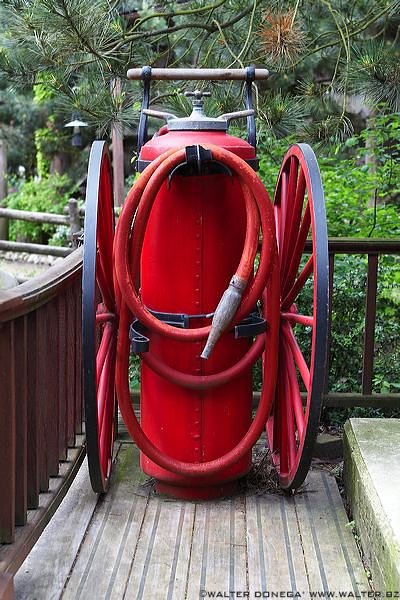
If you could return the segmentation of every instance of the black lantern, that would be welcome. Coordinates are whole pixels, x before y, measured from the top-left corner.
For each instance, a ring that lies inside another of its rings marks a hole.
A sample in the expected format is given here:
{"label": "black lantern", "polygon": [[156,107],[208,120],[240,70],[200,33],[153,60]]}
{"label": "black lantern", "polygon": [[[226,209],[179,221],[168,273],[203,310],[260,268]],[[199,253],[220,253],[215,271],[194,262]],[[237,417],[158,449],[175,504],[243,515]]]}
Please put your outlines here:
{"label": "black lantern", "polygon": [[82,145],[81,128],[89,125],[87,123],[79,119],[79,115],[72,115],[72,120],[64,126],[67,127],[73,128],[72,131],[71,145],[74,147],[81,147]]}

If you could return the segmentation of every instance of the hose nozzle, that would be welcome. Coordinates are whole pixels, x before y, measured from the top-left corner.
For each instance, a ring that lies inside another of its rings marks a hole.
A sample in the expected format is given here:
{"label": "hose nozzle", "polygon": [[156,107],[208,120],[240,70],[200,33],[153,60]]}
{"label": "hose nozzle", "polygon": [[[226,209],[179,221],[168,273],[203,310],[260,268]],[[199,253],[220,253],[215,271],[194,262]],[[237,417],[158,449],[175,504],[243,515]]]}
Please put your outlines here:
{"label": "hose nozzle", "polygon": [[230,324],[239,306],[247,281],[244,279],[234,275],[228,287],[223,294],[216,309],[212,320],[210,333],[209,333],[206,344],[201,354],[201,358],[208,359],[217,341],[221,335]]}

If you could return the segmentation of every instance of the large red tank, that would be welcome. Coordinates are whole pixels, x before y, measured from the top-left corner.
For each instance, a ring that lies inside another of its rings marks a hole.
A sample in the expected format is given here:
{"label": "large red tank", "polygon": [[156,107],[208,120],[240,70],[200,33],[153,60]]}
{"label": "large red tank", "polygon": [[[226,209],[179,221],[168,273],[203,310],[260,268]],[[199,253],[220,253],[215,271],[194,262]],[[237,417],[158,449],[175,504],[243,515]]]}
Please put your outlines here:
{"label": "large red tank", "polygon": [[[141,261],[141,296],[147,308],[160,313],[182,313],[189,316],[190,328],[210,324],[210,319],[202,316],[213,312],[237,267],[242,253],[246,227],[245,205],[237,178],[226,173],[188,175],[178,171],[169,182],[164,182],[156,198],[146,230]],[[252,394],[251,369],[228,383],[213,389],[200,391],[181,387],[156,374],[142,362],[141,371],[141,427],[157,447],[166,454],[182,461],[196,463],[209,461],[223,455],[234,447],[248,430],[251,418]],[[227,332],[221,337],[207,361],[200,357],[205,342],[180,342],[151,333],[149,351],[171,366],[187,374],[207,375],[221,371],[234,364],[248,351],[252,338],[234,338],[233,332]],[[215,477],[193,479],[178,475],[161,468],[142,454],[141,465],[145,472],[156,479],[159,491],[186,498],[209,498],[231,492],[238,478],[247,472],[251,463],[251,451],[238,462]],[[249,162],[255,161],[255,149],[244,140],[228,135],[225,131],[208,129],[208,121],[202,129],[188,130],[188,120],[184,120],[185,130],[179,130],[179,124],[175,123],[173,131],[164,126],[156,136],[143,146],[140,156],[141,164],[151,161],[170,148],[214,144],[229,150]]]}

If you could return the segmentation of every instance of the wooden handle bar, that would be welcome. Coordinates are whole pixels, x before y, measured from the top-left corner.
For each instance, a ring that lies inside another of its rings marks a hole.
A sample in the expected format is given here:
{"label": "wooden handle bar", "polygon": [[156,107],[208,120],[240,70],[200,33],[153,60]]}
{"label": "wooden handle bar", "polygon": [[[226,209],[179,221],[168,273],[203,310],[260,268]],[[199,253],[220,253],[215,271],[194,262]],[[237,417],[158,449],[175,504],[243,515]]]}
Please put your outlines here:
{"label": "wooden handle bar", "polygon": [[[208,80],[212,81],[223,80],[246,80],[246,69],[216,69],[170,68],[151,68],[151,79],[168,81],[177,80]],[[132,68],[127,71],[128,79],[134,80],[138,80],[142,79],[142,68]],[[263,80],[269,78],[269,71],[266,69],[254,69],[255,80]]]}

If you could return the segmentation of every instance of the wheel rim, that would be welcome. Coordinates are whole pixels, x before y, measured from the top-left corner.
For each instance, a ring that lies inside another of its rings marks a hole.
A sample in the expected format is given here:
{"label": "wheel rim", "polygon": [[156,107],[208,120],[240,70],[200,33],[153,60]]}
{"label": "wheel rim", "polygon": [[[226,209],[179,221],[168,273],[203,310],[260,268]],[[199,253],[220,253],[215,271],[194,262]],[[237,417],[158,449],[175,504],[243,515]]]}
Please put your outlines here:
{"label": "wheel rim", "polygon": [[116,321],[112,255],[114,232],[114,215],[111,168],[108,151],[105,142],[97,141],[93,143],[89,160],[84,232],[83,269],[83,325],[82,329],[84,394],[87,450],[89,471],[92,487],[95,492],[101,493],[107,490],[111,469],[114,434],[116,336],[117,326]]}
{"label": "wheel rim", "polygon": [[[273,409],[267,423],[267,436],[273,459],[279,474],[281,486],[289,490],[298,488],[303,482],[309,469],[319,422],[325,378],[326,366],[328,322],[328,253],[326,221],[324,199],[319,169],[314,153],[307,144],[298,144],[290,148],[283,161],[275,193],[274,203],[280,271],[280,330],[278,356],[278,375]],[[307,237],[311,237],[312,248],[306,251]],[[301,396],[306,397],[305,405]]]}

